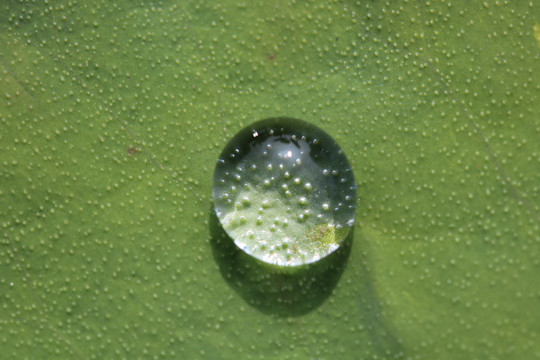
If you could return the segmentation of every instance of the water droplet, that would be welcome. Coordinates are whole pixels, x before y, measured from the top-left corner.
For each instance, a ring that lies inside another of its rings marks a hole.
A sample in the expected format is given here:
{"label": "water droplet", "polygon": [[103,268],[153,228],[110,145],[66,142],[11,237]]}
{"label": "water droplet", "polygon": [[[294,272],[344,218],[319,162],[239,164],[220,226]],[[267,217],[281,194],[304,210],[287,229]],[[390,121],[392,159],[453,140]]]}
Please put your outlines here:
{"label": "water droplet", "polygon": [[316,126],[300,120],[287,118],[274,118],[256,122],[236,134],[226,146],[217,163],[214,176],[213,197],[217,216],[223,228],[243,251],[265,262],[282,266],[296,266],[315,262],[336,250],[349,233],[354,223],[356,187],[352,170],[343,152],[331,137]]}

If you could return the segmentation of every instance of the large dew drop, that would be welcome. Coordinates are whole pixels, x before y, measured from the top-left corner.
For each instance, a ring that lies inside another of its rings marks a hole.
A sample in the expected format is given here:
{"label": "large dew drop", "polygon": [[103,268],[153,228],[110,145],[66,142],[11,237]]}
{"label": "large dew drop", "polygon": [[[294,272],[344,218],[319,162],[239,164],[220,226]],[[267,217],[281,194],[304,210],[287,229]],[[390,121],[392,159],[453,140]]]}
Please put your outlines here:
{"label": "large dew drop", "polygon": [[216,214],[222,226],[238,247],[248,254],[268,263],[283,266],[297,266],[315,262],[337,250],[352,229],[355,213],[356,187],[352,170],[343,151],[330,136],[316,126],[300,120],[288,118],[273,118],[256,122],[236,134],[226,146],[217,162],[214,176],[213,193]]}

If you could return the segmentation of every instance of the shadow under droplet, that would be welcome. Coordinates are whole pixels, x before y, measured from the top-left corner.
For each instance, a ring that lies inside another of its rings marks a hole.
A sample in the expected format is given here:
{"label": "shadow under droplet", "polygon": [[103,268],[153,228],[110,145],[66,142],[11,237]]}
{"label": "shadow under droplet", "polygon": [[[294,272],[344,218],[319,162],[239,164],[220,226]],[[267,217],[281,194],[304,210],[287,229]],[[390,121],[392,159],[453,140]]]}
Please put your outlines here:
{"label": "shadow under droplet", "polygon": [[353,235],[352,229],[338,250],[313,264],[294,267],[282,267],[265,263],[247,254],[237,247],[222,227],[212,205],[209,223],[213,255],[219,267],[221,274],[228,284],[244,298],[247,303],[265,313],[284,317],[293,316],[298,316],[308,313],[324,303],[341,277],[351,250]]}

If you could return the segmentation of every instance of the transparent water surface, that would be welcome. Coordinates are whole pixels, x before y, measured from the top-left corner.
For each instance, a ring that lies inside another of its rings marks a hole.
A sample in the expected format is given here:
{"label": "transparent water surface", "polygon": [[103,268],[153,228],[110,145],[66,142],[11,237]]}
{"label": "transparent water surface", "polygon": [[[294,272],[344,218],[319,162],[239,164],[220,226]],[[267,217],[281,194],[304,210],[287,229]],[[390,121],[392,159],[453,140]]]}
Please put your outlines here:
{"label": "transparent water surface", "polygon": [[217,162],[214,177],[213,194],[216,214],[222,226],[238,247],[247,253],[265,262],[282,266],[295,266],[312,263],[335,251],[348,234],[354,222],[356,195],[356,187],[351,166],[342,150],[331,137],[318,127],[301,120],[289,118],[273,118],[256,122],[236,134],[226,146]]}

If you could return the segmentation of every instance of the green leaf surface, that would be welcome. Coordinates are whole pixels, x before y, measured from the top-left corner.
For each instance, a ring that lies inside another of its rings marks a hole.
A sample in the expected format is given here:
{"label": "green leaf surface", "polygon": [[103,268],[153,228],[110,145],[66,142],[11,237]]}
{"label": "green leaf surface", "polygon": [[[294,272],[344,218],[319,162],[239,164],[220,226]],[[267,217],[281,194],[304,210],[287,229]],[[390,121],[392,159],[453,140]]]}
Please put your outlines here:
{"label": "green leaf surface", "polygon": [[[540,359],[540,167],[540,13],[531,1],[253,1],[7,1],[0,3],[0,350],[4,358],[93,359],[117,358],[258,359]],[[357,219],[351,251],[340,278],[324,301],[307,313],[282,316],[269,305],[249,302],[220,269],[211,245],[211,189],[214,162],[230,137],[254,120],[284,115],[310,121],[334,136],[352,163],[358,185]]]}

